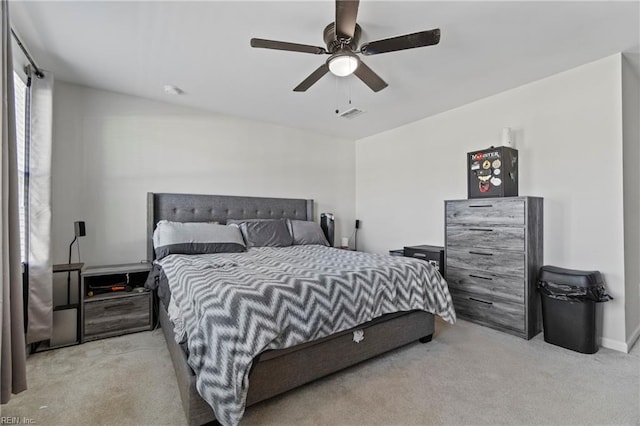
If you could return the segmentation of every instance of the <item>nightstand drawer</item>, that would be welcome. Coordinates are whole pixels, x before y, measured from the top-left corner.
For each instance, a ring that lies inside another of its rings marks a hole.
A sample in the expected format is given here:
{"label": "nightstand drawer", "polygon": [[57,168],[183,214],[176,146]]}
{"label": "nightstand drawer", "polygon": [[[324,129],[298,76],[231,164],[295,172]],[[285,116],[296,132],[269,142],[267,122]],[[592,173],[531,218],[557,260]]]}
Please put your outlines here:
{"label": "nightstand drawer", "polygon": [[484,226],[447,226],[446,231],[447,245],[450,247],[468,247],[498,249],[517,251],[525,251],[525,232],[524,227]]}
{"label": "nightstand drawer", "polygon": [[464,292],[457,291],[452,289],[451,293],[454,307],[458,316],[464,319],[469,319],[475,322],[495,328],[500,329],[505,329],[514,332],[519,335],[525,334],[525,309],[523,305],[519,304],[501,301],[487,297],[475,295]]}
{"label": "nightstand drawer", "polygon": [[477,200],[467,200],[452,202],[446,202],[445,212],[447,225],[454,224],[471,224],[475,226],[480,226],[488,224],[521,225],[525,225],[525,201],[522,199],[497,199],[483,200],[479,199]]}
{"label": "nightstand drawer", "polygon": [[468,248],[469,249],[455,248],[451,247],[446,251],[447,264],[447,268],[454,267],[472,270],[485,271],[490,273],[520,277],[525,277],[525,253],[495,250]]}
{"label": "nightstand drawer", "polygon": [[84,331],[85,341],[90,340],[118,335],[131,332],[147,330],[151,327],[150,305],[151,301],[151,292],[136,294],[124,294],[120,296],[102,299],[86,300],[84,308]]}
{"label": "nightstand drawer", "polygon": [[450,267],[447,276],[447,282],[450,289],[458,290],[493,298],[499,298],[506,301],[523,304],[525,300],[524,292],[525,288],[524,278],[510,277],[493,274],[483,271],[475,271]]}

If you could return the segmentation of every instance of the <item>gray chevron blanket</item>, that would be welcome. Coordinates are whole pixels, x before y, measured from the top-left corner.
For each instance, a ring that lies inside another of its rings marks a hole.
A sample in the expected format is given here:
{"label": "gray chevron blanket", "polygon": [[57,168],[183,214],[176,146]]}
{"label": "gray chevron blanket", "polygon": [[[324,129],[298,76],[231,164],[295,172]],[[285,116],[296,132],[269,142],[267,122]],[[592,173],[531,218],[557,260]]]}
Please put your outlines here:
{"label": "gray chevron blanket", "polygon": [[176,328],[176,341],[186,336],[189,353],[188,362],[197,375],[197,391],[212,407],[219,422],[225,425],[236,425],[244,413],[250,368],[254,357],[268,349],[281,349],[346,330],[385,314],[401,311],[422,310],[441,316],[446,322],[455,323],[455,313],[446,283],[436,268],[426,262],[414,259],[349,251],[314,245],[277,248],[265,247],[251,249],[245,253],[232,253],[205,255],[171,255],[158,261],[167,277],[172,295],[168,313]]}

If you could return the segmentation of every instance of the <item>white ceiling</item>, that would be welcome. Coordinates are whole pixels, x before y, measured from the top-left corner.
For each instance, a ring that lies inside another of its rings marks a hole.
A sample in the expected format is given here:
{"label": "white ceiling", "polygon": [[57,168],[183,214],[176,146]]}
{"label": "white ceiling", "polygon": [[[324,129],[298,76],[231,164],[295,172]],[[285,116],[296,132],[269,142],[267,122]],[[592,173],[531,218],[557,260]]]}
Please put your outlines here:
{"label": "white ceiling", "polygon": [[[9,8],[13,27],[40,67],[52,71],[58,80],[204,109],[215,112],[355,139],[378,133],[618,52],[627,52],[636,59],[639,51],[639,2],[501,2],[361,1],[357,20],[363,29],[362,42],[439,27],[442,33],[440,45],[367,57],[363,60],[390,85],[376,94],[353,76],[341,79],[328,74],[303,94],[291,90],[324,61],[326,56],[249,48],[250,37],[256,37],[323,46],[322,29],[334,19],[334,1],[197,1],[106,2],[86,1],[12,1]],[[367,112],[351,120],[337,117],[335,110],[347,110],[349,96],[353,105]],[[186,92],[180,96],[169,96],[162,91],[165,84],[176,85]]]}

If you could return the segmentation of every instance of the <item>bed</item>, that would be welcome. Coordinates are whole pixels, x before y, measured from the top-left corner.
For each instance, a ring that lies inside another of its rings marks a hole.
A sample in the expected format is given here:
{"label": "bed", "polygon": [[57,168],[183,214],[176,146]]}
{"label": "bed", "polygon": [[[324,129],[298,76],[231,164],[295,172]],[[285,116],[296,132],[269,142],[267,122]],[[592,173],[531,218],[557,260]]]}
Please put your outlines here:
{"label": "bed", "polygon": [[[312,341],[298,344],[281,349],[265,350],[254,358],[248,376],[249,387],[246,396],[246,407],[388,351],[419,340],[424,343],[430,341],[434,330],[434,315],[423,310],[416,309],[408,311],[388,313],[356,326]],[[152,236],[158,222],[164,220],[175,222],[217,222],[223,224],[232,219],[240,220],[253,219],[286,219],[302,221],[313,221],[313,200],[210,195],[148,193],[148,256],[150,260],[155,258]],[[184,348],[176,342],[174,328],[164,303],[159,302],[158,319],[165,336],[175,371],[186,417],[190,425],[203,424],[217,420],[211,407],[196,390],[197,377],[188,362],[188,356]],[[331,250],[333,256],[343,256],[342,250],[311,247],[307,251]],[[452,306],[448,306],[450,319],[456,320]],[[446,290],[447,304],[452,304]]]}

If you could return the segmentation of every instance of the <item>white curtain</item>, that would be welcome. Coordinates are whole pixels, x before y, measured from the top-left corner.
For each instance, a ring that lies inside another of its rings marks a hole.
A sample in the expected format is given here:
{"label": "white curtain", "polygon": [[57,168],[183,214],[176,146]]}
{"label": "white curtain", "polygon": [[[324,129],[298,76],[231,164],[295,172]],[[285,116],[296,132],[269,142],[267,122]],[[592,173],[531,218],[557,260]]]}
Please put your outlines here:
{"label": "white curtain", "polygon": [[29,239],[28,266],[28,303],[27,344],[50,339],[52,334],[53,314],[53,286],[51,251],[51,171],[53,75],[47,71],[41,70],[45,77],[31,76],[30,101],[30,128],[29,150],[28,209],[28,230],[27,235]]}
{"label": "white curtain", "polygon": [[0,176],[1,207],[0,214],[0,274],[2,278],[0,297],[0,404],[8,402],[12,394],[24,391],[26,387],[26,352],[23,309],[23,288],[20,253],[20,235],[18,217],[18,182],[17,151],[13,72],[9,10],[8,0],[1,0],[0,38],[1,42],[0,49],[1,63],[0,78],[2,102],[0,106],[1,147]]}

